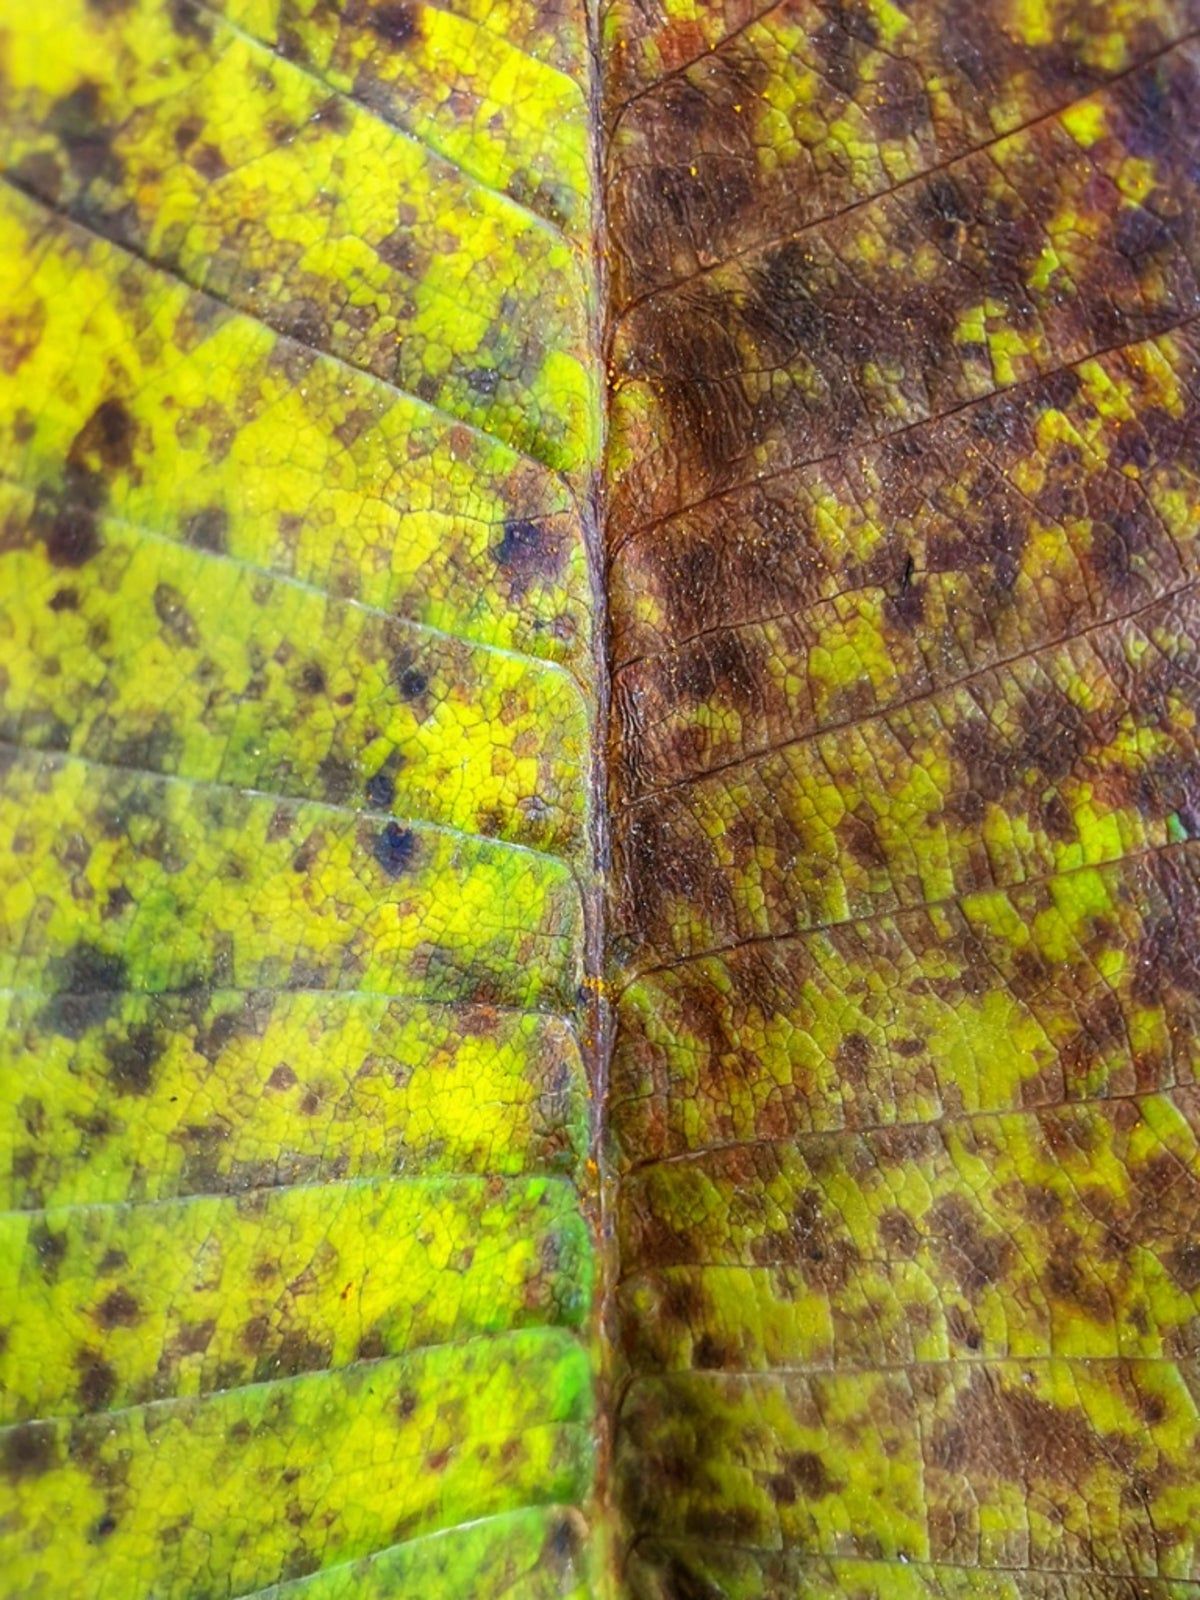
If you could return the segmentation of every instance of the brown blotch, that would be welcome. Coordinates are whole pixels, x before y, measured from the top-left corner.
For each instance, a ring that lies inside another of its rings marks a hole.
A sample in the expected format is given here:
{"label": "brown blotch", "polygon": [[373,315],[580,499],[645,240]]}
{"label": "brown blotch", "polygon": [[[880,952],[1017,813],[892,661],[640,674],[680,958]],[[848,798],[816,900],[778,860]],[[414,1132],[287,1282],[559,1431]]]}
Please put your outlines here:
{"label": "brown blotch", "polygon": [[1104,1445],[1081,1412],[1058,1408],[1022,1387],[1006,1388],[996,1373],[979,1369],[958,1395],[951,1414],[936,1424],[929,1442],[929,1462],[950,1471],[1020,1482],[1027,1481],[1031,1468],[1041,1476],[1068,1484],[1078,1484],[1098,1461],[1112,1464]]}
{"label": "brown blotch", "polygon": [[1006,1238],[985,1233],[975,1210],[963,1197],[955,1194],[943,1197],[931,1208],[928,1219],[931,1236],[940,1248],[947,1266],[966,1295],[975,1296],[984,1288],[1001,1280],[1011,1264],[1013,1253],[1011,1242]]}
{"label": "brown blotch", "polygon": [[769,1484],[776,1503],[791,1505],[801,1498],[810,1500],[824,1498],[841,1486],[829,1474],[820,1456],[811,1451],[788,1453],[782,1471],[770,1477]]}
{"label": "brown blotch", "polygon": [[186,542],[194,547],[216,553],[223,553],[227,549],[228,515],[221,507],[211,506],[189,516],[184,526],[184,535]]}
{"label": "brown blotch", "polygon": [[[381,6],[365,6],[362,19],[377,36],[390,44],[400,46],[407,45],[420,36],[421,24],[417,6],[400,0],[400,3],[391,3]],[[360,21],[360,16],[356,10],[350,13],[353,20]]]}
{"label": "brown blotch", "polygon": [[165,631],[185,647],[195,648],[199,641],[199,633],[194,620],[180,591],[166,582],[156,585],[153,596],[154,610]]}
{"label": "brown blotch", "polygon": [[132,462],[136,431],[134,420],[120,398],[111,397],[100,404],[73,439],[68,455],[68,463],[74,468],[92,471],[97,465],[109,474],[129,468]]}
{"label": "brown blotch", "polygon": [[127,1035],[106,1043],[104,1052],[109,1065],[108,1079],[119,1092],[123,1094],[146,1095],[153,1086],[155,1065],[161,1057],[165,1046],[162,1038],[152,1026],[141,1025],[130,1029]]}
{"label": "brown blotch", "polygon": [[34,515],[34,529],[44,543],[49,561],[56,567],[77,568],[82,566],[96,555],[102,546],[102,542],[95,517],[88,508],[69,503],[52,513],[41,508]]}
{"label": "brown blotch", "polygon": [[119,1286],[108,1294],[95,1310],[94,1315],[99,1325],[106,1329],[135,1326],[141,1318],[141,1308],[137,1300],[127,1289]]}
{"label": "brown blotch", "polygon": [[7,1430],[0,1451],[0,1457],[5,1475],[12,1481],[39,1477],[56,1464],[55,1432],[50,1425],[42,1423],[25,1423]]}
{"label": "brown blotch", "polygon": [[1166,1264],[1173,1278],[1186,1293],[1196,1293],[1200,1288],[1200,1243],[1188,1241],[1175,1246],[1166,1257]]}
{"label": "brown blotch", "polygon": [[906,1258],[912,1258],[920,1247],[921,1235],[911,1220],[904,1212],[894,1208],[887,1211],[880,1217],[879,1226],[880,1237],[889,1250]]}
{"label": "brown blotch", "polygon": [[85,1411],[98,1411],[108,1407],[117,1391],[118,1379],[114,1368],[95,1351],[85,1349],[80,1354],[76,1363],[79,1376],[76,1390],[77,1398]]}
{"label": "brown blotch", "polygon": [[761,689],[761,664],[740,635],[731,631],[693,645],[670,660],[666,676],[669,691],[682,700],[695,704],[705,701],[718,692],[736,702],[749,702]]}
{"label": "brown blotch", "polygon": [[50,109],[46,124],[60,141],[75,176],[84,185],[89,185],[101,176],[117,185],[122,181],[122,167],[113,150],[113,133],[104,123],[101,94],[95,82],[85,81],[65,96],[56,101]]}

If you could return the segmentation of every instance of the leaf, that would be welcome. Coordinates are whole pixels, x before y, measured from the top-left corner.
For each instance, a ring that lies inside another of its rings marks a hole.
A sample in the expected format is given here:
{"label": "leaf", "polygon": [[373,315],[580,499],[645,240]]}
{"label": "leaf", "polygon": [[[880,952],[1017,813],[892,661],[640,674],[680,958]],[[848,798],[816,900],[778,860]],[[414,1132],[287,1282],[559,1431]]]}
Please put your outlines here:
{"label": "leaf", "polygon": [[50,1595],[726,1600],[1183,1600],[1200,1593],[1200,1149],[1196,696],[1200,251],[1195,200],[1200,13],[1186,0],[655,7],[370,0],[64,0],[4,23],[0,88],[0,619],[0,1122],[8,1162],[0,1230],[0,1593]]}
{"label": "leaf", "polygon": [[1197,964],[1195,673],[1197,472],[1196,13],[1185,8],[1058,5],[788,7],[669,16],[619,4],[606,21],[619,65],[610,84],[609,225],[614,241],[610,458],[617,879],[611,936],[622,970],[607,1109],[616,1165],[621,1373],[616,1479],[629,1542],[628,1591],[643,1600],[702,1596],[1183,1599],[1200,1579]]}
{"label": "leaf", "polygon": [[[575,478],[597,443],[583,249],[570,237],[588,200],[581,38],[526,12],[457,19],[415,7],[376,8],[367,19],[147,3],[111,8],[66,5],[8,29],[5,43],[3,480],[5,843],[0,879],[4,1162],[3,1592],[355,1596],[574,1595],[587,1590],[592,1541],[582,1517],[596,1451],[590,1326],[596,1258],[583,1193],[590,1120],[576,1021],[592,704],[590,591]],[[456,90],[512,107],[470,132],[427,75],[468,48],[480,82]]]}

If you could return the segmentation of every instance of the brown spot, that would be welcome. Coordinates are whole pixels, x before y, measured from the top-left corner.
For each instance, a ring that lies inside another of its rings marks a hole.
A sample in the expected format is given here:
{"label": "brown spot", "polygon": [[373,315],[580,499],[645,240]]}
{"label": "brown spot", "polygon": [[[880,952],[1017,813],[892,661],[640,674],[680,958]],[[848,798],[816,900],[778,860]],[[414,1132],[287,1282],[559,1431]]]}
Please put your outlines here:
{"label": "brown spot", "polygon": [[726,1346],[711,1333],[705,1331],[695,1340],[692,1353],[694,1366],[702,1370],[718,1370],[734,1365],[734,1360]]}
{"label": "brown spot", "polygon": [[76,1391],[80,1404],[85,1411],[98,1411],[108,1407],[117,1391],[118,1379],[114,1368],[95,1351],[85,1349],[79,1355],[76,1365],[79,1374]]}
{"label": "brown spot", "polygon": [[127,469],[132,462],[135,437],[135,424],[125,405],[119,398],[114,397],[101,402],[75,437],[69,450],[68,461],[74,467],[93,471],[96,464],[109,473]]}
{"label": "brown spot", "polygon": [[210,183],[222,177],[230,168],[217,145],[208,140],[194,147],[189,153],[188,158],[189,162],[199,174]]}
{"label": "brown spot", "polygon": [[258,1316],[249,1320],[241,1330],[240,1341],[244,1349],[250,1354],[257,1355],[263,1350],[271,1335],[271,1321],[265,1316]]}
{"label": "brown spot", "polygon": [[670,660],[667,676],[667,691],[673,697],[696,705],[719,693],[735,702],[747,703],[761,688],[761,664],[749,649],[743,636],[728,630],[688,648]]}
{"label": "brown spot", "polygon": [[190,38],[202,44],[210,43],[212,36],[212,29],[198,8],[188,0],[171,0],[170,9],[171,22],[176,32],[183,38]]}
{"label": "brown spot", "polygon": [[136,1325],[141,1317],[141,1308],[136,1298],[123,1287],[118,1287],[107,1295],[95,1310],[94,1315],[100,1326],[106,1329],[111,1329],[118,1326],[129,1327]]}
{"label": "brown spot", "polygon": [[97,84],[86,80],[51,106],[47,120],[48,127],[58,138],[73,172],[81,183],[89,185],[101,176],[118,185],[122,177],[121,166],[114,153],[112,131],[105,125],[102,99]]}
{"label": "brown spot", "polygon": [[184,527],[184,539],[193,547],[217,553],[223,552],[227,549],[228,515],[221,507],[212,506],[189,515]]}
{"label": "brown spot", "polygon": [[194,649],[199,641],[199,633],[182,593],[167,582],[156,585],[153,597],[154,610],[165,631],[185,647]]}
{"label": "brown spot", "polygon": [[835,830],[839,841],[851,858],[868,872],[877,872],[887,868],[888,862],[887,852],[879,838],[873,817],[868,808],[864,807],[857,812],[845,815],[837,825]]}
{"label": "brown spot", "polygon": [[943,1196],[931,1209],[928,1216],[930,1235],[940,1249],[947,1266],[966,1295],[977,1296],[983,1288],[1000,1281],[1011,1263],[1013,1251],[1010,1241],[1003,1237],[986,1233],[980,1225],[980,1218],[971,1204],[959,1194]]}
{"label": "brown spot", "polygon": [[5,1474],[11,1481],[39,1477],[56,1463],[55,1432],[48,1423],[25,1423],[6,1430],[0,1450],[0,1459]]}
{"label": "brown spot", "polygon": [[256,1381],[326,1369],[330,1364],[331,1352],[328,1346],[298,1330],[290,1330],[282,1336],[274,1352],[260,1359],[255,1368]]}
{"label": "brown spot", "polygon": [[1062,1409],[1044,1401],[1019,1382],[1014,1388],[1004,1384],[996,1373],[980,1369],[958,1395],[952,1412],[935,1426],[929,1445],[929,1459],[934,1465],[980,1477],[996,1476],[1015,1481],[1026,1480],[1031,1472],[1066,1485],[1078,1485],[1096,1462],[1107,1460],[1104,1446],[1080,1410]]}
{"label": "brown spot", "polygon": [[1200,1290],[1200,1243],[1189,1240],[1174,1247],[1165,1258],[1168,1269],[1175,1280],[1186,1293],[1192,1294]]}
{"label": "brown spot", "polygon": [[154,1027],[147,1025],[134,1026],[124,1037],[105,1042],[104,1052],[109,1065],[108,1078],[119,1094],[146,1095],[153,1086],[155,1066],[164,1051],[164,1041]]}
{"label": "brown spot", "polygon": [[55,567],[80,568],[98,553],[102,544],[95,517],[91,511],[79,505],[66,505],[52,515],[45,514],[39,509],[34,522],[35,530],[44,542],[48,558]]}
{"label": "brown spot", "polygon": [[181,1325],[171,1344],[171,1353],[177,1357],[184,1357],[202,1354],[207,1350],[214,1334],[216,1326],[215,1319],[205,1319],[195,1323],[186,1323]]}
{"label": "brown spot", "polygon": [[920,1247],[921,1236],[912,1221],[904,1212],[894,1208],[887,1211],[880,1217],[879,1226],[880,1236],[888,1249],[906,1258],[912,1258]]}
{"label": "brown spot", "polygon": [[368,6],[365,11],[367,24],[376,35],[393,45],[403,46],[420,36],[420,19],[417,6],[400,0],[400,3],[391,3],[380,6]]}
{"label": "brown spot", "polygon": [[784,1459],[783,1470],[769,1479],[773,1495],[778,1503],[791,1505],[801,1498],[811,1500],[825,1497],[841,1486],[830,1476],[820,1456],[812,1451],[789,1453]]}

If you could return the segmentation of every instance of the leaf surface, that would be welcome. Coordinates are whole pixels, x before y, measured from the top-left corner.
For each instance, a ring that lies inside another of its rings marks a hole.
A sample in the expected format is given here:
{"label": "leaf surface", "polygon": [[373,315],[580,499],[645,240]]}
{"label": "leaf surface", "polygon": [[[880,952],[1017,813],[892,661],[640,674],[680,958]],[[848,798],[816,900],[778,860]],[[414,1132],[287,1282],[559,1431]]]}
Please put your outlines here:
{"label": "leaf surface", "polygon": [[[365,16],[143,3],[10,19],[4,42],[2,581],[4,585],[2,966],[4,1411],[4,1594],[552,1596],[583,1594],[592,1557],[584,1517],[596,1445],[591,1326],[595,1251],[582,1189],[590,1119],[577,1022],[592,730],[591,605],[577,475],[595,456],[599,414],[587,351],[590,281],[579,229],[590,191],[581,32],[518,8],[508,19],[383,6]],[[446,62],[469,58],[473,81],[445,81]]]}
{"label": "leaf surface", "polygon": [[389,0],[69,0],[0,20],[0,1150],[0,1569],[9,1596],[722,1600],[1183,1600],[1200,1595],[1200,1026],[1195,531],[1200,522],[1200,242],[1196,219],[1200,14],[1190,0],[628,4]]}

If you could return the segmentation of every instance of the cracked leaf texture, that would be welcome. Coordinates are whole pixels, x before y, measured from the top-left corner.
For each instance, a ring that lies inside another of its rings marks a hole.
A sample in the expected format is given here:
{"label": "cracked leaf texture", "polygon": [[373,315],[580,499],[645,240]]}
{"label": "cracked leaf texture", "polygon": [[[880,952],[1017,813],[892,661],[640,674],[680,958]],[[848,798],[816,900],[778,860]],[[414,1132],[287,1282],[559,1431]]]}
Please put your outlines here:
{"label": "cracked leaf texture", "polygon": [[274,0],[9,0],[0,6],[0,1519],[1,1600],[1200,1600],[1200,596],[1200,6],[1187,0]]}

